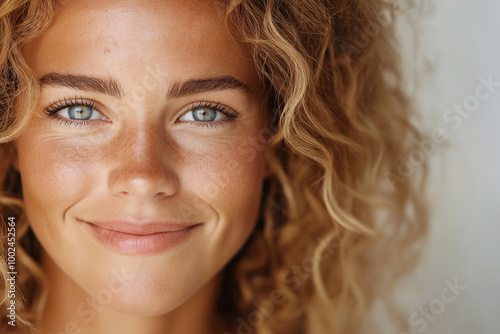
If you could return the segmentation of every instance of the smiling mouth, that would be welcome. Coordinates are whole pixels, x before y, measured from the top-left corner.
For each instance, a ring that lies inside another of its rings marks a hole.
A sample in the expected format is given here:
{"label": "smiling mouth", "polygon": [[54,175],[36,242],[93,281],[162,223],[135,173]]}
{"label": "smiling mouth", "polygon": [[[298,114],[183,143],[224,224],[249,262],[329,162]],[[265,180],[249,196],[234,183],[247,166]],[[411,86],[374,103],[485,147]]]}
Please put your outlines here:
{"label": "smiling mouth", "polygon": [[125,222],[105,222],[93,223],[82,221],[88,226],[98,241],[105,246],[124,255],[151,255],[163,253],[176,248],[187,241],[192,234],[193,231],[202,224],[182,224],[160,223],[145,223],[141,224]]}

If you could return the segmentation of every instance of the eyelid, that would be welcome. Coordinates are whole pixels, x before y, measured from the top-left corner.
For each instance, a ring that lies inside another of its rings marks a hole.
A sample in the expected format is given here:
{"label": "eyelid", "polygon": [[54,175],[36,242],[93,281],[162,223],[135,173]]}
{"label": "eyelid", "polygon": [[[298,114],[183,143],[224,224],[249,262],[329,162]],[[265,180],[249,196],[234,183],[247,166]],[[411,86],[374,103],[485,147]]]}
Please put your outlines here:
{"label": "eyelid", "polygon": [[48,116],[51,116],[64,109],[73,106],[82,105],[90,107],[98,112],[98,113],[107,118],[103,112],[101,111],[102,109],[99,103],[93,100],[85,99],[81,97],[75,97],[73,98],[67,98],[59,99],[56,103],[51,103],[44,107],[43,109]]}
{"label": "eyelid", "polygon": [[[50,103],[43,108],[44,115],[51,120],[55,120],[66,126],[79,127],[84,127],[100,124],[95,122],[104,121],[109,122],[110,120],[101,110],[103,109],[99,102],[89,99],[85,99],[81,97],[76,96],[72,98],[66,98],[60,99],[56,102]],[[75,106],[87,106],[91,108],[100,115],[103,117],[99,119],[94,119],[80,120],[72,119],[68,117],[59,115],[58,113],[63,110]]]}
{"label": "eyelid", "polygon": [[[72,119],[69,115],[69,109],[75,106],[68,106],[70,107],[65,107],[56,112],[54,115],[56,114],[62,118],[74,121],[87,121],[102,120],[106,120],[106,117],[100,113],[97,109],[93,108],[94,107],[86,106],[93,110],[92,116],[88,119]],[[61,113],[64,113],[64,110],[67,115],[61,115]],[[99,116],[95,115],[98,114]]]}
{"label": "eyelid", "polygon": [[[191,103],[184,107],[181,112],[179,117],[176,119],[176,123],[182,117],[188,113],[200,108],[210,108],[215,110],[225,115],[230,118],[234,119],[239,117],[240,113],[229,107],[223,104],[217,102],[209,101],[204,101],[198,102]],[[181,121],[184,122],[192,122],[201,123],[196,121]],[[204,123],[210,123],[209,121]]]}

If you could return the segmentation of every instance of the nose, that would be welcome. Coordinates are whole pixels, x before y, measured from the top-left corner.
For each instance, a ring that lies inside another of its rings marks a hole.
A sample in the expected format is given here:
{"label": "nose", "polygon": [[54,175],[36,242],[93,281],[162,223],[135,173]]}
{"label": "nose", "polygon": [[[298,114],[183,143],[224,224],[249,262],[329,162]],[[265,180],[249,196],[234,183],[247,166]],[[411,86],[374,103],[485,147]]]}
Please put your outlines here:
{"label": "nose", "polygon": [[175,194],[178,190],[179,184],[172,162],[171,146],[164,131],[159,131],[152,125],[148,127],[143,126],[125,130],[113,140],[113,144],[109,154],[114,157],[112,166],[108,174],[108,187],[110,192],[117,196],[143,201],[166,198]]}

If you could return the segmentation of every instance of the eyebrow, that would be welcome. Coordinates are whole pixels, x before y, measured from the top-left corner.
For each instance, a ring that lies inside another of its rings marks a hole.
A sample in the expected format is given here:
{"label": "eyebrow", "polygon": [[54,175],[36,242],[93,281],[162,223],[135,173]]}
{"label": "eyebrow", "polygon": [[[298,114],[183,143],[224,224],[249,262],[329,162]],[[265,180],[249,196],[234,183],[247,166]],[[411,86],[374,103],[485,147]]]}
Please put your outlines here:
{"label": "eyebrow", "polygon": [[[106,79],[81,75],[50,73],[43,76],[39,79],[40,86],[50,86],[69,87],[78,90],[101,93],[120,98],[124,95],[120,86],[113,78],[106,78]],[[169,99],[182,97],[195,94],[211,91],[234,89],[242,91],[247,93],[251,93],[251,89],[241,81],[232,76],[222,76],[218,77],[201,79],[192,79],[182,82],[175,82],[168,91],[166,95]]]}
{"label": "eyebrow", "polygon": [[203,79],[194,79],[186,81],[182,83],[175,83],[169,90],[167,94],[167,98],[177,98],[190,95],[211,91],[223,90],[232,89],[240,90],[246,93],[251,93],[251,89],[245,84],[241,81],[231,76],[222,76],[218,77]]}
{"label": "eyebrow", "polygon": [[78,90],[101,93],[120,98],[124,95],[116,81],[110,78],[104,79],[80,75],[50,73],[43,76],[39,79],[40,86],[50,86],[69,87]]}

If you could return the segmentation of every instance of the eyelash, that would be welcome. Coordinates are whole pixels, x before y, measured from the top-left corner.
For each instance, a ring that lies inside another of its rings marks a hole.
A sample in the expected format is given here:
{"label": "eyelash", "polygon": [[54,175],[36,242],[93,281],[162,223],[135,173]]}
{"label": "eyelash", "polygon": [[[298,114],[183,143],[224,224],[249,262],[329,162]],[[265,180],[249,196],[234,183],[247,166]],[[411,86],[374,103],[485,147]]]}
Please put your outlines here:
{"label": "eyelash", "polygon": [[199,108],[208,108],[213,109],[218,112],[220,112],[228,117],[221,120],[209,122],[202,122],[190,121],[185,123],[190,126],[196,126],[202,128],[216,128],[229,122],[233,119],[236,119],[239,115],[238,113],[226,106],[215,102],[205,101],[207,102],[197,102],[189,104],[185,109],[181,116],[189,112]]}
{"label": "eyelash", "polygon": [[[90,126],[97,120],[81,120],[77,121],[56,116],[56,113],[66,108],[79,105],[87,106],[101,113],[97,107],[94,101],[84,99],[80,97],[73,98],[60,100],[43,108],[45,110],[45,114],[52,119],[56,120],[65,126],[78,127]],[[207,108],[214,109],[215,111],[223,113],[227,118],[221,120],[209,122],[200,122],[194,121],[184,122],[191,126],[195,126],[203,128],[216,128],[238,117],[238,113],[228,107],[216,102],[207,101],[205,102],[198,102],[192,103],[185,107],[185,111],[181,116],[198,108]]]}
{"label": "eyelash", "polygon": [[99,109],[95,105],[95,101],[86,100],[80,97],[74,97],[76,98],[64,99],[60,100],[53,104],[44,107],[45,112],[48,117],[57,121],[66,126],[79,127],[90,126],[93,121],[84,120],[76,121],[56,116],[56,113],[66,108],[79,105],[87,106],[99,112],[100,113]]}

